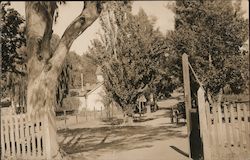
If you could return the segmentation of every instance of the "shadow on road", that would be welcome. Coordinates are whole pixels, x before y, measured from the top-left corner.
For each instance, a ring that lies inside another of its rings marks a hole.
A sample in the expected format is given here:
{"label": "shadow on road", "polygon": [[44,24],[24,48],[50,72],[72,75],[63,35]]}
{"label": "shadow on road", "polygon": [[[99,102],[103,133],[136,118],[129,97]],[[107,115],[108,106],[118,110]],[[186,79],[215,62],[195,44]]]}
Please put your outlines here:
{"label": "shadow on road", "polygon": [[161,126],[157,127],[139,126],[126,126],[120,127],[122,126],[109,127],[89,128],[85,128],[73,129],[61,130],[57,133],[64,138],[60,141],[60,145],[65,152],[69,154],[73,154],[81,152],[85,152],[101,150],[131,150],[141,148],[148,148],[153,146],[144,143],[149,143],[158,140],[164,140],[176,137],[182,138],[186,138],[188,136],[175,129],[178,126]]}
{"label": "shadow on road", "polygon": [[189,157],[189,154],[185,152],[174,146],[170,146],[170,147],[179,153],[185,156],[185,157]]}

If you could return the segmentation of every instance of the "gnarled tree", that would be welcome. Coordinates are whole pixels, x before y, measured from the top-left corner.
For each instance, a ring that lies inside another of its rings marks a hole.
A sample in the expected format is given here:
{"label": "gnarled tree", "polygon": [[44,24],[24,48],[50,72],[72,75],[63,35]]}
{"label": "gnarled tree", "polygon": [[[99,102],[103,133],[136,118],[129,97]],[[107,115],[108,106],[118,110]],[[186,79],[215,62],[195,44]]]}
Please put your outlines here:
{"label": "gnarled tree", "polygon": [[79,16],[75,18],[72,22],[67,28],[61,38],[59,43],[56,48],[54,52],[52,53],[49,46],[53,31],[53,21],[56,16],[57,2],[53,1],[41,2],[30,2],[25,3],[26,17],[26,29],[27,43],[28,65],[27,67],[28,71],[27,105],[29,115],[34,115],[46,112],[52,110],[52,109],[56,102],[56,87],[58,82],[58,78],[61,73],[66,56],[72,44],[76,38],[80,35],[97,19],[102,9],[101,6],[101,2],[91,1],[85,1],[83,8]]}

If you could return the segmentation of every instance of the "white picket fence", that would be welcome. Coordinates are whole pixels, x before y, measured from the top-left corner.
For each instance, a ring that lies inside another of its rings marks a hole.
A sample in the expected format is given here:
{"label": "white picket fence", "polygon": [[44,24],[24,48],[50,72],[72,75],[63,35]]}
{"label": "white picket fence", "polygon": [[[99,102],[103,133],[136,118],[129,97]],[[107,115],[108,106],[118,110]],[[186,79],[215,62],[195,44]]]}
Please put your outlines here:
{"label": "white picket fence", "polygon": [[250,106],[245,104],[227,104],[211,106],[209,104],[205,99],[204,95],[204,91],[201,87],[198,92],[199,113],[200,125],[200,131],[203,142],[204,158],[206,160],[248,160],[250,156],[250,120],[249,122],[250,114]]}
{"label": "white picket fence", "polygon": [[56,130],[55,123],[52,116],[50,114],[46,114],[41,117],[36,116],[34,119],[30,119],[28,115],[24,114],[14,115],[1,116],[1,159],[31,159],[29,160],[38,159],[53,159],[53,154],[55,155],[58,150],[57,143],[55,142],[56,138]]}

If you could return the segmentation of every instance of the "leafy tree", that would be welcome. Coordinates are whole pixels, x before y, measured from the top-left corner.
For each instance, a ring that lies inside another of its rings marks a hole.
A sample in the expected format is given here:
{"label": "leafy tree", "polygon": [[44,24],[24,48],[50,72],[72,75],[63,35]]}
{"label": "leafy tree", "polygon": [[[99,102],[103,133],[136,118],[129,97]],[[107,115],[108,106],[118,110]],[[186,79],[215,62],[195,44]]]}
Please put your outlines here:
{"label": "leafy tree", "polygon": [[[232,1],[216,0],[199,0],[197,1],[182,0],[176,1],[176,5],[173,9],[176,14],[175,23],[175,31],[169,32],[167,41],[170,45],[170,59],[173,63],[170,63],[172,74],[182,80],[181,56],[184,52],[189,55],[189,60],[191,65],[204,85],[205,89],[215,97],[222,94],[223,88],[229,85],[233,93],[241,93],[245,88],[245,80],[242,74],[241,68],[243,61],[242,53],[240,49],[248,37],[248,20],[244,19],[243,16],[240,5],[240,1],[233,4]],[[198,86],[195,79],[191,76],[192,85],[191,88],[196,92]]]}
{"label": "leafy tree", "polygon": [[120,105],[125,112],[131,112],[136,105],[136,101],[139,95],[144,94],[148,92],[152,92],[157,95],[161,93],[167,96],[174,87],[171,82],[171,78],[166,69],[165,58],[166,45],[164,42],[164,38],[158,30],[154,30],[153,27],[154,21],[150,20],[142,8],[136,16],[131,14],[129,6],[123,6],[118,3],[120,2],[115,2],[113,9],[106,12],[100,17],[103,33],[100,38],[102,40],[94,40],[92,49],[91,47],[89,53],[95,63],[101,66],[104,74],[104,83],[108,96]]}
{"label": "leafy tree", "polygon": [[66,97],[68,98],[64,98],[63,101],[63,109],[66,110],[78,110],[79,107],[81,103],[79,99],[80,98],[74,97]]}
{"label": "leafy tree", "polygon": [[3,98],[8,97],[15,103],[17,103],[21,106],[25,105],[25,88],[26,64],[25,66],[26,60],[26,54],[24,44],[25,46],[24,23],[24,18],[14,9],[9,7],[11,3],[1,2],[1,60],[1,95]]}
{"label": "leafy tree", "polygon": [[2,60],[1,71],[3,74],[7,72],[10,72],[20,74],[24,74],[23,71],[18,68],[18,64],[19,65],[24,63],[24,55],[19,52],[18,54],[17,49],[22,47],[25,43],[25,37],[22,25],[24,24],[24,19],[17,11],[12,8],[7,7],[11,4],[1,2],[1,32],[2,54]]}
{"label": "leafy tree", "polygon": [[96,67],[86,55],[83,55],[81,56],[72,51],[71,51],[69,55],[70,56],[67,56],[65,64],[68,65],[69,69],[69,88],[80,88],[81,86],[81,74],[83,74],[83,84],[90,83],[95,83],[96,81],[96,77],[95,73]]}

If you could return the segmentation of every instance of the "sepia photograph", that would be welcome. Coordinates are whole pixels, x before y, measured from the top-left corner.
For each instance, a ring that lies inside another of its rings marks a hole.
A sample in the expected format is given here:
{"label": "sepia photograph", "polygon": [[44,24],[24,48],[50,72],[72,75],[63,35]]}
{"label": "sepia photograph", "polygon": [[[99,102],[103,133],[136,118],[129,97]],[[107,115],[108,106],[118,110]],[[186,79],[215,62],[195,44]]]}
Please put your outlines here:
{"label": "sepia photograph", "polygon": [[0,77],[0,121],[1,135],[0,146],[1,160],[250,160],[250,91],[249,26],[249,0],[180,0],[146,1],[105,1],[1,1],[0,46]]}

